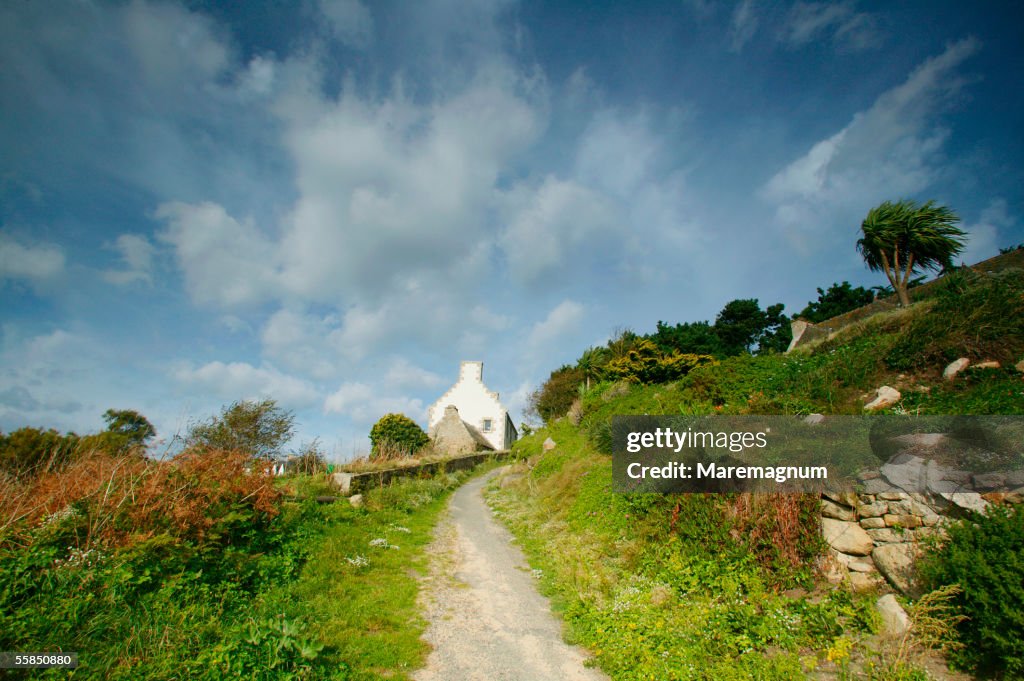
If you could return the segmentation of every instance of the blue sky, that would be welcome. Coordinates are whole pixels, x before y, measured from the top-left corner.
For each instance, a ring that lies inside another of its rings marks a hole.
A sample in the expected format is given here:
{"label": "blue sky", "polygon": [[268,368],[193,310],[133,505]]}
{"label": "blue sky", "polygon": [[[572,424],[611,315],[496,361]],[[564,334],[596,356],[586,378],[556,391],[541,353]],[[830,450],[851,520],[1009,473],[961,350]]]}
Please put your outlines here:
{"label": "blue sky", "polygon": [[271,397],[296,414],[300,441],[318,437],[331,455],[342,459],[367,448],[368,427],[385,412],[401,411],[424,423],[426,408],[455,378],[462,358],[485,361],[485,380],[512,409],[517,423],[529,393],[555,368],[623,326],[646,333],[657,323],[710,319],[729,299],[752,297],[796,311],[833,281],[882,284],[856,256],[857,229],[867,209],[888,198],[934,199],[955,208],[971,236],[966,261],[980,260],[1024,239],[1024,86],[1019,12],[1012,3],[912,2],[529,2],[471,0],[246,2],[34,2],[0,5],[0,430],[32,425],[84,432],[99,430],[108,407],[137,409],[151,419],[165,440],[234,400]]}

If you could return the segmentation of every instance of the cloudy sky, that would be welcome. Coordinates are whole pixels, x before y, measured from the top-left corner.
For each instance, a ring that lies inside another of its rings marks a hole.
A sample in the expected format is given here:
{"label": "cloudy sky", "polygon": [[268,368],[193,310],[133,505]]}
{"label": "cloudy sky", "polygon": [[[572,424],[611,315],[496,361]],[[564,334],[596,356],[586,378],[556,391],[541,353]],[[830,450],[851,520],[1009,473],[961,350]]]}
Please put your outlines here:
{"label": "cloudy sky", "polygon": [[866,210],[887,198],[935,199],[956,209],[971,237],[966,260],[980,260],[1024,239],[1024,88],[1019,9],[1011,3],[915,2],[515,2],[511,0],[322,0],[219,2],[10,0],[0,10],[0,430],[29,425],[87,432],[100,429],[107,407],[139,409],[166,439],[235,400],[270,396],[297,415],[300,441],[317,437],[336,458],[366,449],[368,428],[383,413],[400,410],[425,424],[426,408],[455,379],[460,359],[484,360],[486,381],[513,410],[517,424],[527,396],[550,371],[622,327],[651,332],[656,323],[711,319],[726,301],[744,296],[798,310],[833,280],[878,285],[853,248]]}

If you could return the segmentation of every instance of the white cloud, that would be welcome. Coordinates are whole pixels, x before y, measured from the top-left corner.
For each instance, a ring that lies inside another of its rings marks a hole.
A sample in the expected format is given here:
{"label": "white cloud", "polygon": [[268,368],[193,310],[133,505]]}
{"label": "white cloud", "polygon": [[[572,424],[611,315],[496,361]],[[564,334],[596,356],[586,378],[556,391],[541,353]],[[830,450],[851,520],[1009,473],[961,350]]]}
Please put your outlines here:
{"label": "white cloud", "polygon": [[754,0],[744,0],[736,6],[732,14],[729,34],[731,51],[740,52],[747,43],[753,38],[757,31],[759,22],[755,12]]}
{"label": "white cloud", "polygon": [[52,280],[64,271],[65,257],[62,249],[57,245],[45,243],[27,245],[0,231],[0,280],[25,280],[36,283]]}
{"label": "white cloud", "polygon": [[527,346],[536,351],[542,351],[549,348],[554,343],[579,332],[584,318],[585,309],[583,305],[573,300],[564,300],[551,310],[544,320],[536,323],[529,332],[527,339]]}
{"label": "white cloud", "polygon": [[166,223],[166,228],[157,235],[160,240],[173,246],[179,264],[184,272],[186,286],[193,300],[200,303],[212,303],[227,306],[258,302],[274,294],[277,283],[277,248],[250,222],[240,222],[228,214],[222,206],[211,202],[196,204],[173,202],[159,205],[154,216]]}
{"label": "white cloud", "polygon": [[511,275],[520,281],[528,283],[540,281],[557,274],[568,276],[569,265],[587,262],[594,254],[607,252],[607,241],[619,233],[614,206],[603,196],[572,181],[561,181],[549,176],[514,217],[499,241],[508,261]]}
{"label": "white cloud", "polygon": [[372,37],[373,27],[373,20],[369,9],[357,0],[320,0],[320,9],[328,21],[335,36],[342,42],[352,47],[359,48],[367,47]]}
{"label": "white cloud", "polygon": [[312,383],[284,373],[271,366],[256,367],[245,362],[229,362],[213,361],[196,368],[187,362],[179,366],[172,372],[173,378],[182,384],[228,400],[271,398],[286,406],[309,407],[320,399],[320,394]]}
{"label": "white cloud", "polygon": [[381,394],[381,389],[362,382],[345,382],[325,399],[323,407],[325,413],[335,413],[345,415],[355,424],[370,426],[387,413],[402,413],[423,425],[426,421],[426,407],[421,399]]}
{"label": "white cloud", "polygon": [[124,264],[123,268],[103,271],[102,275],[105,280],[116,285],[126,285],[137,281],[148,283],[152,283],[151,269],[155,249],[146,237],[134,234],[123,234],[118,237],[113,246],[119,253]]}
{"label": "white cloud", "polygon": [[384,383],[394,389],[409,389],[413,390],[432,389],[442,385],[445,380],[438,374],[414,365],[404,358],[400,357],[393,360],[384,377]]}
{"label": "white cloud", "polygon": [[857,113],[843,129],[812,146],[809,152],[776,173],[760,190],[760,196],[776,206],[775,218],[803,248],[811,248],[809,240],[830,236],[824,226],[857,223],[869,208],[882,200],[910,196],[927,188],[945,173],[942,151],[949,132],[936,119],[962,91],[964,81],[954,71],[978,49],[978,43],[970,38],[950,45],[943,53],[926,61],[912,72],[905,82],[881,94],[868,110]]}
{"label": "white cloud", "polygon": [[860,51],[880,46],[882,39],[875,17],[868,13],[855,11],[853,1],[839,2],[798,2],[790,10],[782,37],[783,41],[793,46],[802,46],[811,42],[830,38],[837,46],[854,51]]}
{"label": "white cloud", "polygon": [[991,201],[981,213],[978,220],[971,224],[962,224],[962,229],[968,233],[967,245],[958,260],[970,265],[998,254],[998,249],[1003,245],[1000,240],[1003,236],[1011,231],[1016,224],[1015,218],[1009,214],[1006,201],[1000,197]]}
{"label": "white cloud", "polygon": [[299,197],[285,221],[282,248],[284,256],[283,282],[292,292],[313,300],[336,301],[339,296],[375,298],[402,286],[405,279],[454,269],[486,239],[486,214],[500,170],[510,157],[529,144],[539,132],[538,115],[526,97],[523,80],[506,69],[494,69],[481,73],[459,93],[424,104],[413,103],[398,89],[388,98],[378,101],[360,98],[348,87],[337,102],[323,100],[319,94],[292,95],[283,107],[288,126],[287,143],[296,163]]}

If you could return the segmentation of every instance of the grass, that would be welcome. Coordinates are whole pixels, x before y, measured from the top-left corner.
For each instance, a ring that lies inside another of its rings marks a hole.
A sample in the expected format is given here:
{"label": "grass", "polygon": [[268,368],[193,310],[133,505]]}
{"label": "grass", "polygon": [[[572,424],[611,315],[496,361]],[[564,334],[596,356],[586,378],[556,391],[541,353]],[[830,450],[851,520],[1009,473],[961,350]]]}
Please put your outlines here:
{"label": "grass", "polygon": [[467,477],[463,473],[426,480],[412,480],[366,493],[366,508],[354,509],[347,504],[338,504],[328,511],[336,519],[325,529],[297,581],[273,594],[271,598],[288,618],[303,622],[307,630],[323,647],[336,670],[329,678],[352,679],[404,678],[424,662],[428,649],[420,639],[426,625],[415,608],[418,589],[417,573],[425,571],[423,548],[431,541],[433,528],[451,490]]}
{"label": "grass", "polygon": [[[881,384],[897,387],[904,397],[889,413],[950,414],[1024,414],[1024,381],[1012,365],[1024,357],[1024,271],[1007,271],[994,276],[955,275],[938,284],[932,300],[868,319],[791,355],[742,356],[695,369],[675,383],[653,385],[601,382],[582,393],[577,422],[559,418],[516,444],[515,452],[528,474],[517,482],[488,490],[489,501],[520,541],[545,590],[566,622],[569,638],[590,648],[602,669],[615,679],[791,679],[822,672],[846,679],[909,680],[928,678],[918,652],[936,642],[904,637],[893,651],[877,643],[874,599],[839,588],[816,589],[813,554],[819,550],[800,529],[816,523],[815,513],[802,514],[799,500],[783,501],[780,494],[761,499],[727,496],[618,495],[611,492],[611,417],[632,414],[859,414]],[[1005,368],[968,371],[951,382],[940,375],[950,359],[999,360]],[[928,631],[947,630],[960,614],[918,608]],[[543,452],[541,443],[550,436],[558,446]]]}
{"label": "grass", "polygon": [[[732,540],[716,500],[695,496],[673,517],[671,501],[657,495],[620,496],[611,492],[610,460],[592,449],[580,432],[562,422],[519,443],[521,455],[535,464],[527,477],[514,484],[488,490],[488,499],[523,546],[533,568],[540,570],[541,585],[567,623],[569,639],[591,649],[601,668],[614,679],[789,679],[802,676],[812,668],[830,665],[827,652],[841,636],[866,637],[877,627],[871,601],[839,589],[812,601],[791,597],[762,570],[751,554]],[[559,444],[553,451],[540,454],[539,443],[549,435]],[[789,574],[796,583],[804,576]]]}
{"label": "grass", "polygon": [[[13,482],[0,507],[0,650],[77,650],[81,665],[72,676],[87,679],[349,679],[404,678],[424,661],[423,622],[416,613],[417,567],[446,496],[468,476],[467,472],[424,480],[403,480],[364,494],[365,507],[287,500],[290,495],[314,496],[326,491],[324,476],[298,476],[279,482],[245,471],[245,457],[208,452],[172,463],[98,455],[47,476]],[[38,672],[41,678],[62,678],[67,671]]]}

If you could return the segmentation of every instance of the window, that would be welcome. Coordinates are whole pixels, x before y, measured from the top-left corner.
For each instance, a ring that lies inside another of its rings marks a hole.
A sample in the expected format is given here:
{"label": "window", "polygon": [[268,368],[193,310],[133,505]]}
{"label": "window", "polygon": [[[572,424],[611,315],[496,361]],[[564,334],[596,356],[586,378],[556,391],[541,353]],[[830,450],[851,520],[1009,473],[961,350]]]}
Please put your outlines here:
{"label": "window", "polygon": [[492,419],[484,419],[483,422],[483,428],[482,428],[484,432],[490,432],[492,429]]}

